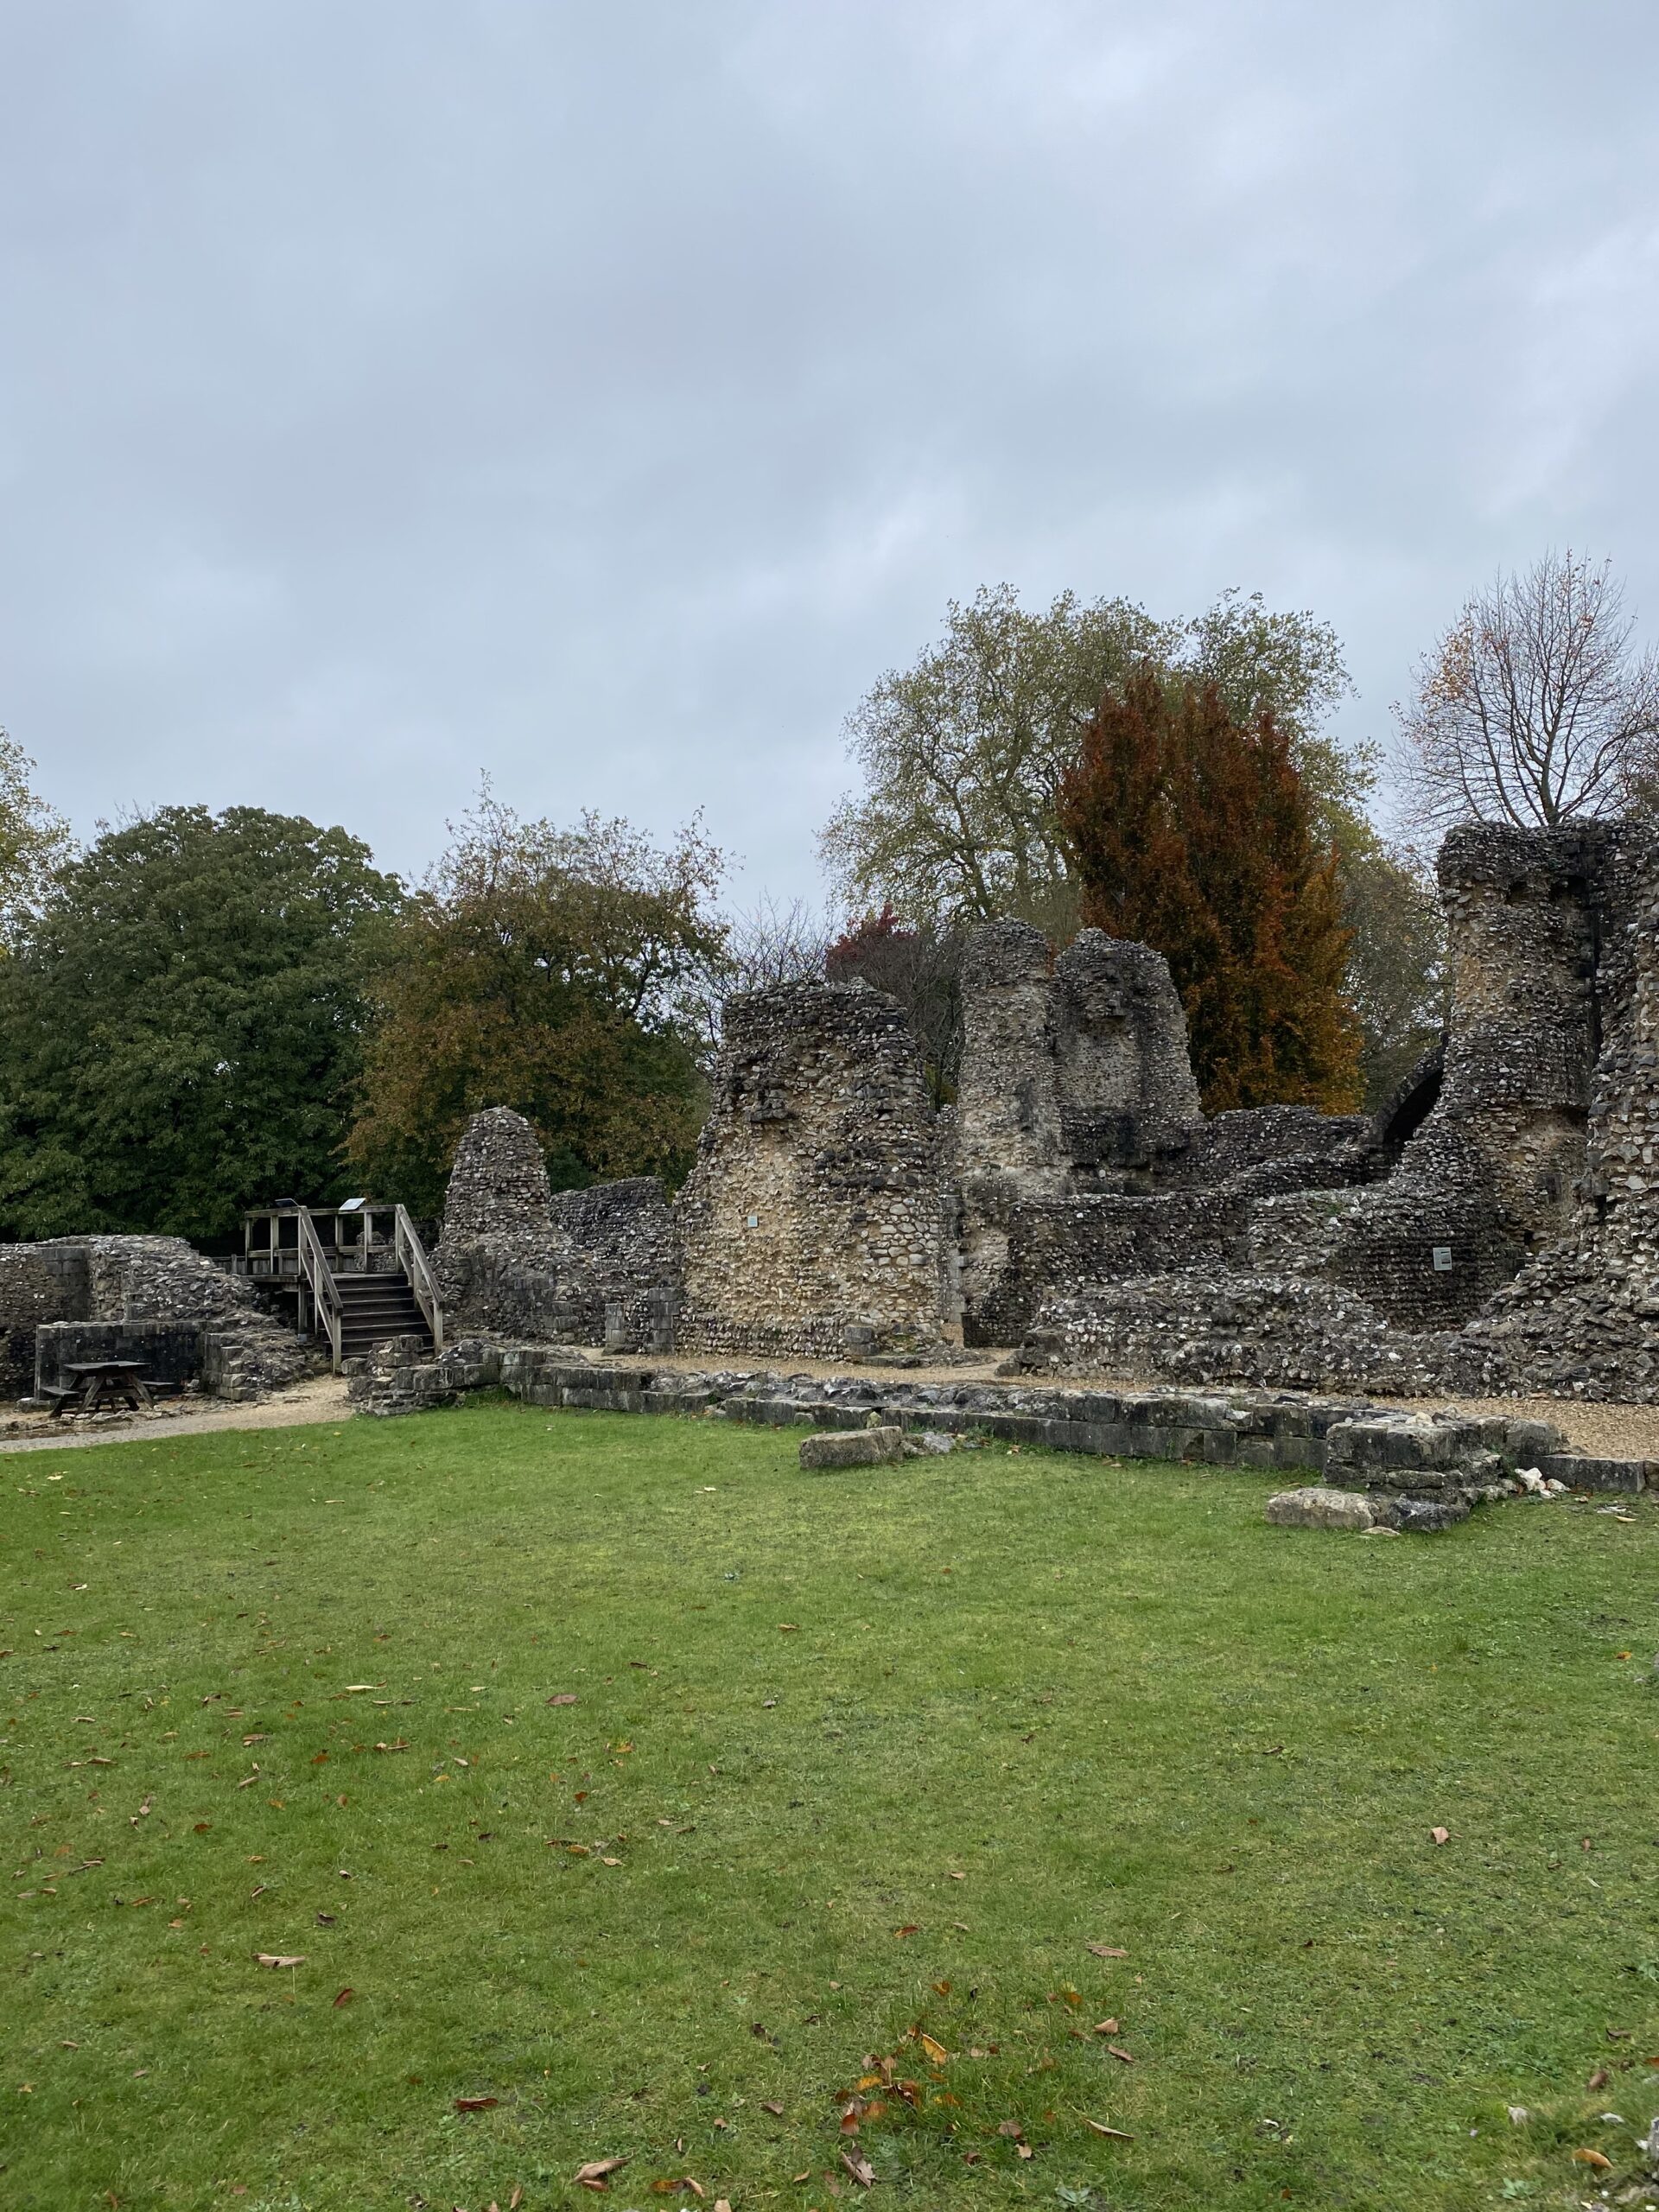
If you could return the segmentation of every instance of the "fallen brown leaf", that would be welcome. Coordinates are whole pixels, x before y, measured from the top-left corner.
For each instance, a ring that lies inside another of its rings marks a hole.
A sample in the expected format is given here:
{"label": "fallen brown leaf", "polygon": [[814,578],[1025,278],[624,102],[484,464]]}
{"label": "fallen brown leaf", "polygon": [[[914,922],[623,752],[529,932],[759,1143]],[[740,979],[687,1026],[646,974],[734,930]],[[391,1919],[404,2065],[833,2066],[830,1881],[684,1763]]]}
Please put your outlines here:
{"label": "fallen brown leaf", "polygon": [[1586,2091],[1594,2091],[1605,2086],[1610,2078],[1608,2069],[1604,2067],[1598,2067],[1586,2082]]}
{"label": "fallen brown leaf", "polygon": [[1135,2139],[1132,2134],[1086,2117],[1085,2124],[1096,2133],[1103,2137],[1127,2141]]}
{"label": "fallen brown leaf", "polygon": [[458,2112],[470,2112],[493,2108],[499,2104],[499,2100],[493,2095],[474,2097],[463,2097],[454,2100],[454,2108]]}
{"label": "fallen brown leaf", "polygon": [[615,2156],[587,2162],[581,2166],[574,2177],[577,2183],[585,2186],[605,2183],[607,2177],[629,2163],[627,2156]]}
{"label": "fallen brown leaf", "polygon": [[923,2032],[919,2037],[920,2044],[928,2057],[936,2064],[942,2064],[947,2062],[949,2054],[945,2047],[930,2035]]}
{"label": "fallen brown leaf", "polygon": [[1135,2063],[1131,2054],[1115,2044],[1109,2044],[1107,2047],[1109,2055],[1126,2063]]}
{"label": "fallen brown leaf", "polygon": [[573,1706],[579,1701],[575,1694],[562,1693],[555,1694],[543,1700],[548,1707],[560,1707]]}
{"label": "fallen brown leaf", "polygon": [[918,1923],[908,1923],[893,1930],[893,1938],[906,1938],[919,1931]]}
{"label": "fallen brown leaf", "polygon": [[1572,2155],[1575,2162],[1583,2164],[1599,2171],[1611,2171],[1612,2164],[1611,2160],[1600,2152],[1593,2148],[1580,2148],[1574,2151]]}
{"label": "fallen brown leaf", "polygon": [[1011,2120],[1007,2120],[999,2124],[996,2131],[999,2135],[1007,2138],[1017,2139],[1022,2136],[1023,2130],[1020,2123]]}
{"label": "fallen brown leaf", "polygon": [[1091,1955],[1104,1959],[1113,1959],[1126,1958],[1128,1955],[1127,1949],[1095,1943],[1090,1943],[1085,1947]]}
{"label": "fallen brown leaf", "polygon": [[293,1968],[307,1961],[303,1955],[282,1955],[256,1954],[257,1963],[270,1968]]}
{"label": "fallen brown leaf", "polygon": [[333,2002],[335,2008],[340,2008],[352,2002],[355,1994],[354,1988],[346,1986],[340,1990]]}
{"label": "fallen brown leaf", "polygon": [[1438,1847],[1446,1844],[1450,1839],[1450,1832],[1446,1827],[1436,1826],[1430,1830],[1431,1840]]}
{"label": "fallen brown leaf", "polygon": [[1094,2032],[1098,2035],[1112,2036],[1120,2032],[1120,2022],[1115,2018],[1096,2024]]}
{"label": "fallen brown leaf", "polygon": [[841,2153],[841,2163],[859,2185],[867,2188],[872,2186],[876,2177],[873,2166],[859,2149],[844,2149]]}
{"label": "fallen brown leaf", "polygon": [[1029,2160],[1034,2158],[1034,2152],[1032,2147],[1023,2140],[1015,2145],[1016,2154],[1021,2160]]}
{"label": "fallen brown leaf", "polygon": [[515,2183],[509,2198],[508,2212],[518,2212],[518,2208],[522,2203],[524,2194],[523,2185]]}
{"label": "fallen brown leaf", "polygon": [[780,1632],[798,1632],[798,1624],[780,1624],[777,1625]]}

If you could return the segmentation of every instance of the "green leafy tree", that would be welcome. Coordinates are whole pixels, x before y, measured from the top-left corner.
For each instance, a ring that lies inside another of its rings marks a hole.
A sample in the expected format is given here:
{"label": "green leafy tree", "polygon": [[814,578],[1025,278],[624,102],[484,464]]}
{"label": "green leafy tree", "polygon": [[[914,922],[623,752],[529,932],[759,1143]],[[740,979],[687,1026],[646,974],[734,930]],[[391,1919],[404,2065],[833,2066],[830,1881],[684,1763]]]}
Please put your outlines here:
{"label": "green leafy tree", "polygon": [[1320,851],[1287,736],[1264,709],[1249,724],[1233,717],[1214,684],[1171,686],[1158,669],[1142,669],[1103,702],[1060,790],[1058,814],[1084,893],[1084,921],[1164,953],[1186,1013],[1193,1067],[1206,1111],[1293,1102],[1341,1111],[1358,1102],[1358,1034],[1341,995],[1348,949],[1333,850]]}
{"label": "green leafy tree", "polygon": [[230,1233],[245,1207],[284,1195],[324,1203],[345,1195],[339,1156],[365,1013],[364,983],[376,933],[403,902],[397,881],[373,868],[368,849],[345,831],[256,809],[168,808],[110,830],[56,872],[37,912],[16,927],[12,957],[0,963],[0,1230],[29,1238],[90,1230],[162,1231],[208,1239]]}
{"label": "green leafy tree", "polygon": [[1350,933],[1348,983],[1362,1035],[1368,1095],[1382,1096],[1438,1027],[1439,911],[1411,860],[1382,840],[1369,818],[1380,753],[1375,746],[1340,744],[1325,725],[1351,687],[1335,631],[1309,613],[1270,611],[1261,597],[1228,591],[1191,621],[1161,621],[1123,599],[1084,602],[1069,592],[1033,614],[1006,584],[950,608],[944,637],[907,669],[884,676],[849,720],[848,738],[864,788],[842,802],[823,836],[824,860],[852,911],[892,910],[912,922],[972,922],[1008,913],[1035,921],[1062,943],[1077,928],[1083,897],[1056,815],[1060,782],[1082,755],[1084,734],[1106,694],[1121,696],[1132,670],[1154,670],[1174,698],[1188,683],[1212,686],[1230,718],[1247,728],[1268,711],[1288,745],[1318,846],[1336,848],[1344,924]]}
{"label": "green leafy tree", "polygon": [[35,765],[3,728],[0,727],[0,931],[10,938],[26,915],[37,909],[48,887],[54,871],[68,859],[74,848],[67,823],[34,791],[31,779]]}
{"label": "green leafy tree", "polygon": [[705,1029],[711,976],[723,966],[723,930],[709,911],[721,862],[694,823],[667,850],[658,849],[626,822],[585,815],[574,830],[520,819],[486,790],[400,921],[374,985],[375,1016],[348,1152],[365,1181],[427,1214],[438,1211],[456,1143],[471,1114],[500,1103],[525,1115],[539,1134],[555,1188],[652,1172],[677,1182],[690,1166],[706,1102],[699,1044]]}
{"label": "green leafy tree", "polygon": [[1123,599],[1084,602],[1068,591],[1039,614],[1026,609],[1006,584],[949,607],[944,636],[906,670],[887,671],[849,717],[846,734],[865,788],[842,801],[821,836],[830,874],[854,910],[892,907],[910,918],[982,920],[1008,914],[1075,928],[1075,896],[1053,811],[1058,778],[1075,757],[1103,694],[1140,661],[1174,652],[1179,634]]}

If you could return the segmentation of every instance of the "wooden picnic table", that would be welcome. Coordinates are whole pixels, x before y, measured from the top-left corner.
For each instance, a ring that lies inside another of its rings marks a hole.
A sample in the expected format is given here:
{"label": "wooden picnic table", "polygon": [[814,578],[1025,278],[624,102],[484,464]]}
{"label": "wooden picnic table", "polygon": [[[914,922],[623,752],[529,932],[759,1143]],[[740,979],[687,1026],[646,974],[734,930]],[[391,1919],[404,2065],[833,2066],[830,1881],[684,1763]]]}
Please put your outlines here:
{"label": "wooden picnic table", "polygon": [[65,1363],[63,1372],[79,1379],[70,1388],[52,1392],[54,1400],[50,1418],[58,1419],[67,1410],[92,1412],[107,1395],[122,1396],[134,1408],[149,1408],[153,1402],[144,1379],[145,1365],[139,1360],[110,1360]]}

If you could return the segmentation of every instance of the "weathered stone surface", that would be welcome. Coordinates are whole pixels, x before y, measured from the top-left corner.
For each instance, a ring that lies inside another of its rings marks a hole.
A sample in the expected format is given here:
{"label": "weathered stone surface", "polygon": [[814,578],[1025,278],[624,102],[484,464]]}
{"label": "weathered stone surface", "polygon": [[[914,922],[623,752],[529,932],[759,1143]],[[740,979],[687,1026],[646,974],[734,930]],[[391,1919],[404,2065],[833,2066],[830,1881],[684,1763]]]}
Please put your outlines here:
{"label": "weathered stone surface", "polygon": [[904,1456],[905,1440],[903,1429],[894,1426],[881,1425],[853,1431],[816,1433],[803,1439],[799,1449],[799,1464],[804,1470],[810,1471],[879,1465],[893,1462]]}
{"label": "weathered stone surface", "polygon": [[495,1107],[473,1116],[457,1147],[447,1189],[440,1249],[448,1247],[452,1252],[480,1240],[497,1244],[521,1236],[533,1240],[546,1236],[552,1226],[550,1188],[540,1143],[527,1119],[505,1107]]}
{"label": "weathered stone surface", "polygon": [[[1376,1122],[1285,1104],[1202,1119],[1167,966],[1150,950],[1085,931],[1058,957],[1028,924],[1001,920],[975,931],[963,958],[962,1080],[954,1109],[932,1114],[899,1007],[860,985],[790,988],[734,1001],[697,1166],[671,1214],[654,1185],[621,1185],[552,1199],[528,1125],[499,1110],[475,1122],[459,1155],[440,1260],[461,1325],[530,1338],[754,1357],[918,1357],[959,1319],[969,1344],[1019,1342],[1027,1371],[1146,1372],[1177,1380],[1429,1395],[1557,1392],[1659,1401],[1659,831],[1627,822],[1535,832],[1470,824],[1446,841],[1439,868],[1451,936],[1451,1029]],[[22,1321],[57,1294],[16,1262]],[[1264,1440],[1243,1435],[1203,1450],[1257,1464]]]}
{"label": "weathered stone surface", "polygon": [[35,1397],[45,1399],[54,1389],[73,1388],[79,1379],[70,1371],[74,1363],[103,1360],[138,1361],[147,1381],[180,1384],[200,1378],[202,1369],[202,1331],[194,1323],[155,1320],[44,1322],[36,1333]]}
{"label": "weathered stone surface", "polygon": [[935,1126],[913,1039],[896,1001],[856,983],[784,988],[743,995],[728,1002],[711,1110],[693,1169],[675,1208],[683,1284],[676,1339],[683,1350],[836,1357],[850,1328],[879,1349],[939,1338],[948,1292],[944,1198]]}
{"label": "weathered stone surface", "polygon": [[1005,921],[985,925],[969,939],[963,969],[963,1047],[954,1133],[964,1324],[970,1342],[1005,1341],[1014,1312],[1023,1320],[1020,1288],[1007,1285],[1011,1232],[1020,1209],[1122,1185],[1125,1175],[1146,1169],[1156,1151],[1182,1145],[1203,1119],[1187,1055],[1184,1015],[1164,958],[1148,948],[1089,929],[1054,960],[1042,933],[1024,922]]}
{"label": "weathered stone surface", "polygon": [[1392,1525],[1402,1534],[1439,1533],[1469,1518],[1471,1509],[1469,1501],[1456,1497],[1438,1499],[1407,1498],[1400,1500],[1395,1506]]}
{"label": "weathered stone surface", "polygon": [[[0,1249],[0,1374],[13,1394],[35,1383],[38,1335],[45,1324],[99,1325],[100,1330],[143,1324],[162,1325],[168,1349],[156,1353],[158,1376],[168,1380],[200,1379],[221,1395],[251,1398],[296,1380],[311,1363],[292,1333],[263,1309],[251,1287],[215,1265],[180,1237],[111,1235],[67,1238]],[[188,1363],[181,1345],[196,1347]]]}
{"label": "weathered stone surface", "polygon": [[1317,1486],[1309,1486],[1276,1494],[1266,1502],[1266,1519],[1277,1525],[1361,1532],[1372,1529],[1375,1518],[1371,1506],[1364,1497],[1353,1493]]}
{"label": "weathered stone surface", "polygon": [[496,1107],[473,1117],[457,1150],[435,1264],[451,1327],[465,1334],[478,1332],[564,1344],[604,1344],[611,1350],[671,1347],[677,1300],[678,1264],[666,1194],[658,1178],[640,1177],[553,1193],[535,1131],[523,1116]]}

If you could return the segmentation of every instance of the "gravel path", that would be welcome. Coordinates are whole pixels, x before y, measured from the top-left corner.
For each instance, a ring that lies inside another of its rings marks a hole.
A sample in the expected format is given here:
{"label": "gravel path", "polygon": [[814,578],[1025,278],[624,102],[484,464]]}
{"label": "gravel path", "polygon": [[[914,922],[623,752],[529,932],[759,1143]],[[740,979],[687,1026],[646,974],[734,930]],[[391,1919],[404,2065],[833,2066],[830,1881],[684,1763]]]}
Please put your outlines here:
{"label": "gravel path", "polygon": [[164,1401],[149,1412],[94,1417],[92,1424],[72,1428],[44,1414],[17,1415],[7,1421],[0,1435],[0,1453],[84,1447],[132,1440],[137,1435],[174,1435],[282,1427],[343,1420],[352,1416],[344,1378],[330,1375],[310,1378],[271,1398],[251,1403],[222,1403],[198,1399]]}

